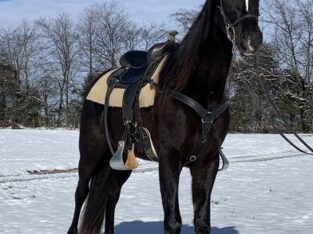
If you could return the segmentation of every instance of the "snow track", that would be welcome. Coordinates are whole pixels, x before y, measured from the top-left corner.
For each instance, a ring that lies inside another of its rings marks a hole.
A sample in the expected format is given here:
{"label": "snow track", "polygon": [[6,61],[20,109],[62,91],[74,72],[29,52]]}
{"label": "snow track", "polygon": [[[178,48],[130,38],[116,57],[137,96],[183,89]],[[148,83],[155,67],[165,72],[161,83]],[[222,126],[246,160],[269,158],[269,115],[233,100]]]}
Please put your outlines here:
{"label": "snow track", "polygon": [[[26,174],[6,175],[0,175],[0,184],[8,183],[21,182],[40,180],[57,179],[77,177],[77,169],[75,168],[63,172],[59,172],[55,169],[49,170],[44,170],[46,171],[41,173],[38,170],[36,174],[30,173]],[[299,157],[313,157],[302,153],[297,153],[293,151],[285,151],[280,153],[270,154],[255,155],[241,156],[236,156],[229,158],[230,166],[234,163],[253,163],[265,161],[269,161],[285,159]],[[142,161],[145,162],[141,164],[138,169],[134,170],[133,173],[144,173],[158,170],[158,164],[156,163]]]}
{"label": "snow track", "polygon": [[230,160],[229,158],[230,164],[233,163],[254,162],[269,161],[282,159],[298,157],[309,157],[311,156],[301,153],[292,152],[288,151],[289,152],[284,152],[272,154],[255,155],[251,156],[244,156],[232,157]]}
{"label": "snow track", "polygon": [[23,182],[39,180],[56,179],[73,177],[77,177],[76,173],[57,173],[59,174],[54,174],[36,175],[8,175],[0,177],[0,184],[9,183],[19,182]]}

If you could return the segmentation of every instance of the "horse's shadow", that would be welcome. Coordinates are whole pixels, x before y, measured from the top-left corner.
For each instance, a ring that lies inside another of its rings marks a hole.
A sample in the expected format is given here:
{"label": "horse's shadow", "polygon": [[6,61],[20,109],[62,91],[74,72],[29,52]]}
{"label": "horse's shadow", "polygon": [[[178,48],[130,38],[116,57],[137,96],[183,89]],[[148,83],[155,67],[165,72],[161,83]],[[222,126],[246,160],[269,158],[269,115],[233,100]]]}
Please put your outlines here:
{"label": "horse's shadow", "polygon": [[[153,222],[131,221],[133,222],[125,222],[118,224],[115,228],[116,233],[119,234],[162,234],[163,232],[163,222],[159,221]],[[235,227],[231,226],[230,227],[226,227],[222,228],[212,227],[211,234],[239,234]],[[183,225],[182,232],[180,233],[185,234],[194,234],[194,230],[192,226]]]}

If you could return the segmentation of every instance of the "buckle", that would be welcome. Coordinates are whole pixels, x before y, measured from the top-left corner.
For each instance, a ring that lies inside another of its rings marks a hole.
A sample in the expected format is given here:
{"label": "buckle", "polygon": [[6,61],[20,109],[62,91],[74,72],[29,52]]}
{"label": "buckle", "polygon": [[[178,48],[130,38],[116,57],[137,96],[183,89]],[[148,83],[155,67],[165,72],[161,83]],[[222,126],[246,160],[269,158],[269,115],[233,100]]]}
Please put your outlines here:
{"label": "buckle", "polygon": [[117,84],[119,82],[118,78],[117,78],[113,76],[110,78],[109,79],[107,83],[109,87],[114,87],[116,83]]}
{"label": "buckle", "polygon": [[233,25],[227,24],[226,27],[227,36],[230,41],[233,41],[235,38],[236,34],[235,27]]}
{"label": "buckle", "polygon": [[212,112],[207,112],[205,116],[203,117],[201,121],[202,121],[202,124],[212,124],[213,122],[213,116]]}
{"label": "buckle", "polygon": [[202,140],[206,140],[209,133],[214,120],[213,117],[213,116],[212,112],[207,112],[205,116],[202,119]]}

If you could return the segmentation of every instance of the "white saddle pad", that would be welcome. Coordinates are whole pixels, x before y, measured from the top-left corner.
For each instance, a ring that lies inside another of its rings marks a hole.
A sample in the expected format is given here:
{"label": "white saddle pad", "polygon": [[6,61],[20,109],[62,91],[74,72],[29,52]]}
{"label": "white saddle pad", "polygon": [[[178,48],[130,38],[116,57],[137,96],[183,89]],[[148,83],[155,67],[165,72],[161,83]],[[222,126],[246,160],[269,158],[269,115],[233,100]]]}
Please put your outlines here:
{"label": "white saddle pad", "polygon": [[[104,105],[106,93],[108,88],[107,81],[109,77],[116,69],[108,72],[103,75],[94,85],[89,92],[86,98],[88,100]],[[141,89],[139,97],[139,106],[140,108],[153,106],[156,92],[156,90],[148,83]],[[109,106],[114,107],[122,107],[123,96],[125,89],[119,88],[115,88],[112,92],[109,101]],[[167,60],[167,56],[166,55],[159,64],[157,68],[152,76],[152,80],[157,83],[159,78],[160,71],[161,71],[164,65]]]}

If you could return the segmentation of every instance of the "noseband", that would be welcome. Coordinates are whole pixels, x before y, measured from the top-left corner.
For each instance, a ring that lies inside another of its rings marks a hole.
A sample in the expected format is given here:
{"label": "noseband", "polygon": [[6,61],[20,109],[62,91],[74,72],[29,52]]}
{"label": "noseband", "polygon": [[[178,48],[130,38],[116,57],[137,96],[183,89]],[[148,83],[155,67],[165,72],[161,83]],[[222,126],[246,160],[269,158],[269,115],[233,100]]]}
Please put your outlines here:
{"label": "noseband", "polygon": [[247,19],[252,19],[257,21],[258,19],[258,17],[256,15],[248,13],[239,18],[233,22],[231,22],[229,18],[227,16],[224,9],[223,0],[220,0],[220,6],[218,6],[218,7],[223,18],[224,22],[226,26],[226,32],[228,39],[232,42],[233,46],[233,53],[235,52],[236,44],[236,26],[241,22]]}

